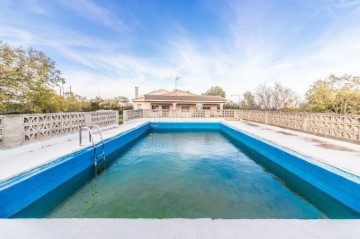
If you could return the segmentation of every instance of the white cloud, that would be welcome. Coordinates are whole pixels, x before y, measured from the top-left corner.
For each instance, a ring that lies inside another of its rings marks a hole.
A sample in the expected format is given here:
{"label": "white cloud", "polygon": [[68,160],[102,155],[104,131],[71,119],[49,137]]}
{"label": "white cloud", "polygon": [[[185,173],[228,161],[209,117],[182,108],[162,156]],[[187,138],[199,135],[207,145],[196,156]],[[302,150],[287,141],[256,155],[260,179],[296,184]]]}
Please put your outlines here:
{"label": "white cloud", "polygon": [[94,2],[90,0],[78,0],[74,1],[62,0],[61,3],[73,9],[82,16],[96,23],[100,22],[105,26],[113,30],[120,31],[125,30],[126,26],[125,22],[113,12],[109,9]]}
{"label": "white cloud", "polygon": [[[327,12],[335,21],[312,36],[310,40],[298,44],[289,42],[301,34],[308,23],[306,18],[290,33],[294,36],[281,36],[282,32],[288,31],[289,23],[280,17],[273,20],[268,17],[273,8],[269,2],[259,10],[250,5],[238,7],[234,3],[230,4],[235,11],[221,17],[229,31],[229,35],[217,36],[200,41],[180,26],[166,30],[164,35],[159,37],[161,42],[154,40],[148,44],[154,47],[156,54],[149,55],[139,54],[135,46],[127,38],[114,42],[98,36],[93,36],[60,27],[52,28],[45,22],[29,30],[19,25],[0,27],[0,38],[10,41],[12,45],[37,46],[56,53],[55,61],[59,62],[58,66],[75,92],[84,96],[95,97],[99,89],[101,97],[112,97],[122,95],[133,98],[134,86],[138,85],[142,94],[159,88],[174,88],[174,78],[178,75],[182,77],[179,82],[179,88],[199,93],[203,92],[213,85],[218,85],[224,88],[228,96],[254,89],[260,83],[279,80],[303,95],[309,86],[316,80],[327,76],[332,73],[339,74],[360,74],[358,63],[360,59],[360,40],[359,15],[352,1],[340,1],[341,6],[330,5],[332,9],[345,8],[349,5],[353,10],[351,16],[337,17],[333,10]],[[82,14],[97,18],[107,27],[119,29],[123,27],[123,21],[108,9],[96,6],[92,2],[84,1],[84,9],[77,3],[72,7]],[[311,14],[319,14],[317,8]]]}

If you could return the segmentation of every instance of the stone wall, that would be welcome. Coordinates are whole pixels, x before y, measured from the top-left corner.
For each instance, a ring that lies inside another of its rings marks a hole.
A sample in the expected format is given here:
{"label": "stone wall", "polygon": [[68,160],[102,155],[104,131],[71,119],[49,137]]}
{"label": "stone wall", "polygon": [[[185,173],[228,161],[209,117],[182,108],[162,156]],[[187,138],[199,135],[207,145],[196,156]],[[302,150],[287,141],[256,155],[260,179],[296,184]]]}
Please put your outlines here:
{"label": "stone wall", "polygon": [[88,126],[95,124],[99,125],[101,127],[111,125],[118,125],[118,111],[97,111],[95,112],[82,112],[60,113],[32,114],[24,114],[2,115],[0,117],[0,147],[12,147],[21,145],[45,139],[68,134],[79,131],[81,127]]}
{"label": "stone wall", "polygon": [[278,126],[291,129],[300,130],[306,130],[306,125],[305,125],[308,121],[308,115],[310,114],[299,112],[294,113],[288,112],[267,111],[239,110],[239,118],[245,120],[261,123]]}
{"label": "stone wall", "polygon": [[3,116],[0,115],[0,147],[4,146],[3,145],[3,138],[4,130],[4,126],[3,121],[4,123]]}
{"label": "stone wall", "polygon": [[124,110],[123,113],[123,120],[124,122],[138,118],[143,118],[143,110],[139,109],[137,110]]}
{"label": "stone wall", "polygon": [[308,118],[307,129],[308,131],[316,134],[325,135],[338,138],[342,138],[357,141],[355,142],[360,143],[360,115],[347,115],[325,114],[311,114]]}
{"label": "stone wall", "polygon": [[256,122],[297,130],[318,135],[341,139],[358,143],[360,143],[360,115],[342,115],[336,114],[314,113],[304,113],[300,112],[296,113],[268,111],[255,111],[239,110],[238,114],[241,119]]}

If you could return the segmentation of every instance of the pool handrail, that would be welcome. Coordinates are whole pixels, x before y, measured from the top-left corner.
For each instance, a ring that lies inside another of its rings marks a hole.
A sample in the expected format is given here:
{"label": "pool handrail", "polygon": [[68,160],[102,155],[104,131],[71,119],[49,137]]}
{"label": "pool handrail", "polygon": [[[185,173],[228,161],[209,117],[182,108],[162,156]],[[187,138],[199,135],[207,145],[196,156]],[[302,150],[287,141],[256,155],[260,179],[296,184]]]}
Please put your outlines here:
{"label": "pool handrail", "polygon": [[[105,147],[104,143],[101,129],[98,125],[94,124],[93,124],[89,127],[81,127],[79,131],[79,145],[82,146],[82,132],[83,130],[87,130],[89,133],[89,142],[91,142],[93,147],[94,154],[94,158],[95,174],[96,174],[100,171],[105,168]],[[93,128],[93,127],[97,128],[99,132],[102,146],[102,153],[98,155],[97,156],[96,149],[96,145],[94,141],[93,132],[91,128]],[[98,166],[97,158],[101,156],[102,157],[103,163],[103,167],[99,169],[98,169],[97,165]]]}

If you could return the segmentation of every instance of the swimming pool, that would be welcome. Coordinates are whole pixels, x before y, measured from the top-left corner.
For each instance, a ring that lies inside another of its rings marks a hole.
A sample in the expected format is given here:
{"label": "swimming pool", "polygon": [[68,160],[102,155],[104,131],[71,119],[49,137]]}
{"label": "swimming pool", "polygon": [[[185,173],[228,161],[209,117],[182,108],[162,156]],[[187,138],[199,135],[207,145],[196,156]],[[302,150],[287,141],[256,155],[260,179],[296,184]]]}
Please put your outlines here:
{"label": "swimming pool", "polygon": [[[61,159],[34,172],[15,178],[6,185],[1,185],[0,196],[5,196],[9,204],[0,203],[0,212],[4,214],[4,209],[8,209],[8,215],[17,218],[29,217],[92,218],[359,218],[356,208],[356,192],[359,188],[356,178],[347,178],[349,175],[341,175],[312,163],[308,163],[307,159],[233,129],[222,123],[148,123],[106,141],[107,161],[107,169],[95,178],[91,160],[91,149],[84,150]],[[331,188],[325,180],[336,180],[336,183],[330,183]],[[16,199],[19,194],[24,195],[22,200]],[[338,200],[345,196],[348,200]],[[32,186],[32,190],[25,186]]]}

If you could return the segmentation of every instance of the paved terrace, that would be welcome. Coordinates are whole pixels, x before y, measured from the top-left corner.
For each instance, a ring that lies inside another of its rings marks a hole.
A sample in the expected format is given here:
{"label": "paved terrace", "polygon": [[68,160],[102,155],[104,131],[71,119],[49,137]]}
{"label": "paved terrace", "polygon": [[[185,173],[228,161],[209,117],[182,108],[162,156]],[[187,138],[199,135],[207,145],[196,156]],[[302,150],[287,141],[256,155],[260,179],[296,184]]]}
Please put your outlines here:
{"label": "paved terrace", "polygon": [[[186,219],[147,220],[141,219],[52,219],[47,220],[29,219],[17,219],[15,220],[0,220],[0,238],[23,238],[33,234],[38,238],[138,238],[237,238],[241,235],[251,238],[358,238],[360,231],[360,220],[354,220],[221,220],[199,219],[190,220]],[[232,127],[270,142],[288,150],[294,151],[360,177],[360,145],[337,140],[320,137],[300,132],[267,125],[242,121],[225,121],[221,119],[165,119],[138,119],[132,120],[120,126],[104,129],[103,134],[105,139],[150,121],[176,121],[187,122],[220,121]],[[0,182],[52,161],[60,157],[81,149],[90,145],[79,146],[79,137],[77,133],[27,145],[12,149],[0,150]],[[95,139],[99,136],[95,135]]]}
{"label": "paved terrace", "polygon": [[8,239],[33,238],[40,239],[44,238],[59,239],[83,238],[92,239],[100,239],[122,238],[131,239],[135,238],[144,239],[159,239],[163,238],[170,239],[210,239],[241,238],[252,239],[256,238],[271,239],[305,239],[316,238],[337,239],[341,238],[352,239],[358,239],[360,232],[360,222],[357,220],[276,220],[272,219],[260,220],[224,220],[220,219],[216,220],[206,219],[76,219],[51,219],[45,220],[27,219],[17,219],[15,220],[0,220],[0,238]]}

